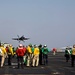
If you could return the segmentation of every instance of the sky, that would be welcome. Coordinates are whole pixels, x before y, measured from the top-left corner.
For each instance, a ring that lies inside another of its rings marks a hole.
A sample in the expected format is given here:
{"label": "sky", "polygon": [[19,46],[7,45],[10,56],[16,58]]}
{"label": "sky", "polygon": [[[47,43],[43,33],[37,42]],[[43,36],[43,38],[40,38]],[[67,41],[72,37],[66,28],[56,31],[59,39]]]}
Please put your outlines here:
{"label": "sky", "polygon": [[22,44],[27,45],[31,43],[34,45],[35,44],[39,45],[40,44],[45,45],[45,44],[50,48],[54,48],[54,47],[58,48],[66,46],[73,46],[71,45],[75,44],[75,0],[0,0],[0,38],[1,42],[9,43],[13,45],[14,46],[18,46],[19,44],[19,42],[11,39],[13,38],[17,38],[17,35],[21,36],[24,35],[26,37],[30,38],[30,39],[24,42],[21,42]]}

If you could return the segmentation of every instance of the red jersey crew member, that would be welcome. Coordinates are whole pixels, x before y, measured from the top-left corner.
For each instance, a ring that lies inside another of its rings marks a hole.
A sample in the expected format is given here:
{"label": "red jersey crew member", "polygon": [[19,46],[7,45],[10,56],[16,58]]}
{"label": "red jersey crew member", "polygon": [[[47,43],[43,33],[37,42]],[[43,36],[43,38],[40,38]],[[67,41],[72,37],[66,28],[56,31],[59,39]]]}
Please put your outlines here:
{"label": "red jersey crew member", "polygon": [[53,48],[53,55],[57,54],[56,53],[56,48]]}
{"label": "red jersey crew member", "polygon": [[23,50],[25,50],[22,44],[21,43],[16,51],[18,64],[18,67],[19,69],[21,65],[21,68],[24,68],[23,63],[23,57],[25,53],[25,51]]}

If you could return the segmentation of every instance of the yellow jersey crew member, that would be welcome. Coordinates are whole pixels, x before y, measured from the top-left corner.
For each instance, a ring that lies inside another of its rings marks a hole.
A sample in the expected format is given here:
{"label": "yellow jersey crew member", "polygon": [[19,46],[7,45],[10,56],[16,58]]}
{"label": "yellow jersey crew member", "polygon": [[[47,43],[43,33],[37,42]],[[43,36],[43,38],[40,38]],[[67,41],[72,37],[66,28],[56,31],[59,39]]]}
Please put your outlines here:
{"label": "yellow jersey crew member", "polygon": [[27,47],[27,56],[28,54],[27,59],[27,66],[29,67],[31,63],[31,57],[32,53],[31,46],[33,45],[29,44]]}
{"label": "yellow jersey crew member", "polygon": [[4,66],[4,62],[7,54],[5,49],[3,45],[2,46],[0,42],[0,50],[1,54],[0,55],[1,59],[1,63],[0,67],[3,67]]}
{"label": "yellow jersey crew member", "polygon": [[37,45],[34,45],[34,49],[33,56],[33,61],[32,66],[38,66],[39,64],[39,57],[40,51]]}
{"label": "yellow jersey crew member", "polygon": [[74,67],[75,55],[75,45],[73,45],[71,57],[71,66]]}
{"label": "yellow jersey crew member", "polygon": [[11,66],[12,56],[14,55],[13,50],[13,48],[11,44],[10,43],[8,50],[7,54],[8,52],[8,65]]}

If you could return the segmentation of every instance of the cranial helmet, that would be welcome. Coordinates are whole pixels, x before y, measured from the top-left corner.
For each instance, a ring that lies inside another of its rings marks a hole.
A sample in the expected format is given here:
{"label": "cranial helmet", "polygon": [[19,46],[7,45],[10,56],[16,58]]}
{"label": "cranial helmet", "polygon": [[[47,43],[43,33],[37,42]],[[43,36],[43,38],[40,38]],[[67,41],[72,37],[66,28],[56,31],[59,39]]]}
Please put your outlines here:
{"label": "cranial helmet", "polygon": [[34,46],[35,47],[37,47],[36,43]]}
{"label": "cranial helmet", "polygon": [[47,45],[44,45],[44,47],[47,47]]}
{"label": "cranial helmet", "polygon": [[20,44],[19,47],[20,45],[20,47],[24,45]]}

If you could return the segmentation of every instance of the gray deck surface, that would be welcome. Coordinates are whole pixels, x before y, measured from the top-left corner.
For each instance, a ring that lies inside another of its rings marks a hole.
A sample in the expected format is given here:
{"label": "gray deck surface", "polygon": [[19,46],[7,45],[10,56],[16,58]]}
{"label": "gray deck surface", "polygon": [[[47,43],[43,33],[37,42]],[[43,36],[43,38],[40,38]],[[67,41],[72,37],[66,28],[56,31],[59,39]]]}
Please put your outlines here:
{"label": "gray deck surface", "polygon": [[49,64],[45,66],[43,65],[40,66],[40,65],[37,67],[26,67],[25,65],[24,69],[20,69],[14,68],[17,66],[16,59],[14,59],[13,58],[12,63],[13,61],[12,66],[8,66],[6,61],[5,64],[4,68],[0,68],[0,75],[75,75],[75,67],[71,67],[71,61],[69,60],[68,64],[65,60],[64,53],[58,53],[54,56],[50,51],[49,55],[49,59],[48,57],[49,63]]}

